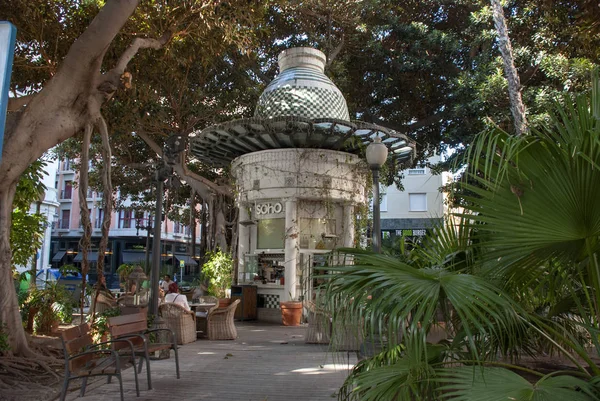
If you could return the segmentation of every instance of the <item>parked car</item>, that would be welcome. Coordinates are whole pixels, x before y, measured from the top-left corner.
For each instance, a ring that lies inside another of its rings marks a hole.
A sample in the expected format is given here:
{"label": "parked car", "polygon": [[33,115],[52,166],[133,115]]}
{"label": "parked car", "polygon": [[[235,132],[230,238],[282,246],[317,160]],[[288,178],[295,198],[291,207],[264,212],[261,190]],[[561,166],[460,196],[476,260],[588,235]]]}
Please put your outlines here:
{"label": "parked car", "polygon": [[66,290],[70,292],[75,303],[79,302],[81,292],[82,276],[80,272],[76,271],[70,271],[62,272],[58,269],[54,268],[49,268],[40,271],[36,276],[36,284],[38,288],[45,288],[47,282],[58,282],[59,285],[63,285]]}

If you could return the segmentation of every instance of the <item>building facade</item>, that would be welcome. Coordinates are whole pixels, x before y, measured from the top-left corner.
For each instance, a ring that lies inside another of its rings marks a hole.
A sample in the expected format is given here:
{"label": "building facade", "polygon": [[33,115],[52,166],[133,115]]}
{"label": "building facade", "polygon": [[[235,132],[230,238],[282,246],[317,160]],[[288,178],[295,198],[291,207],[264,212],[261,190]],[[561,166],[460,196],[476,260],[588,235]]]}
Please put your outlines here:
{"label": "building facade", "polygon": [[381,199],[380,210],[382,236],[384,244],[393,245],[398,238],[403,236],[409,241],[417,241],[428,233],[430,229],[442,223],[447,212],[446,195],[440,190],[449,180],[449,173],[432,174],[431,170],[426,164],[435,164],[441,161],[440,156],[432,156],[428,160],[424,165],[402,171],[404,191],[401,191],[394,185],[381,189]]}
{"label": "building facade", "polygon": [[[41,213],[46,219],[41,248],[36,252],[35,261],[36,271],[41,271],[50,267],[51,251],[52,253],[51,240],[52,232],[57,214],[60,204],[58,201],[58,192],[55,187],[55,177],[57,173],[59,162],[54,160],[50,160],[44,169],[45,173],[42,180],[47,189],[42,200],[32,203],[30,209],[30,214]],[[33,261],[27,266],[16,266],[16,270],[21,273],[31,269]]]}
{"label": "building facade", "polygon": [[[58,205],[51,231],[51,242],[47,263],[54,268],[69,264],[80,269],[83,257],[79,249],[79,242],[83,233],[80,211],[79,192],[77,186],[77,174],[73,167],[72,161],[66,159],[59,161],[55,174],[54,186],[57,196]],[[150,266],[152,255],[153,216],[146,212],[136,215],[129,200],[125,199],[120,202],[123,206],[119,209],[112,212],[109,240],[105,257],[105,274],[108,284],[114,286],[118,279],[115,271],[121,264],[130,263]],[[189,226],[165,218],[161,226],[161,240],[162,272],[171,274],[179,280],[188,280],[199,273],[197,259],[191,258],[191,232]],[[86,196],[92,227],[91,249],[88,255],[90,266],[90,281],[95,282],[95,267],[98,256],[97,252],[101,236],[101,229],[104,212],[102,205],[102,194],[89,189]],[[198,255],[197,249],[200,243],[200,227],[196,225],[196,250],[193,255]]]}

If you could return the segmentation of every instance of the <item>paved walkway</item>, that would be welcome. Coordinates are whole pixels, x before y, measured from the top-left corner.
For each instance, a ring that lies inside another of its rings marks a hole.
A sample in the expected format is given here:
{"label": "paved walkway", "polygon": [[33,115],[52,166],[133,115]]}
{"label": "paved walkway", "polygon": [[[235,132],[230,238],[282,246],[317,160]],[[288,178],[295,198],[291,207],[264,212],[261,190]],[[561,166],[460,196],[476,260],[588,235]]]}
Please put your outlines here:
{"label": "paved walkway", "polygon": [[[145,367],[139,377],[141,396],[136,398],[132,368],[127,369],[122,376],[126,400],[149,401],[204,400],[219,401],[250,401],[331,400],[336,398],[339,389],[351,368],[356,362],[356,353],[330,353],[326,345],[304,344],[305,327],[289,327],[253,322],[235,322],[238,329],[238,339],[234,341],[217,341],[199,340],[179,348],[181,379],[177,380],[175,374],[174,358],[150,362],[154,390],[147,390],[146,372]],[[78,391],[72,391],[66,400],[108,401],[120,399],[117,379],[107,385],[105,378],[88,386],[86,397],[78,398]],[[74,390],[80,385],[74,380],[69,387]]]}

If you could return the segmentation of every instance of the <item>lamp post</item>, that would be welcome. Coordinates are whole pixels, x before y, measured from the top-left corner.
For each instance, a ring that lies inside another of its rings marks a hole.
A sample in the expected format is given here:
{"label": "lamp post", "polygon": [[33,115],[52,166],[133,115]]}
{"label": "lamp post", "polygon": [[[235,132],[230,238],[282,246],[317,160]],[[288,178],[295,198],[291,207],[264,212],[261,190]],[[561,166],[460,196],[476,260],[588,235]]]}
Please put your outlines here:
{"label": "lamp post", "polygon": [[179,155],[185,148],[185,141],[183,137],[178,135],[173,135],[167,138],[163,151],[163,159],[159,163],[155,172],[154,180],[156,184],[156,207],[154,219],[154,237],[152,249],[151,289],[151,295],[149,307],[149,314],[155,315],[155,321],[159,321],[158,312],[158,291],[161,255],[160,251],[161,245],[161,228],[164,181],[172,175],[173,171],[172,166],[178,162]]}
{"label": "lamp post", "polygon": [[368,145],[366,149],[366,158],[373,175],[373,219],[372,242],[373,251],[377,253],[381,253],[381,238],[380,215],[379,175],[379,170],[386,160],[388,155],[388,150],[385,144],[382,143],[380,137],[376,137],[373,142]]}
{"label": "lamp post", "polygon": [[146,237],[145,254],[145,268],[147,271],[151,271],[150,258],[150,240],[151,232],[153,228],[152,221],[152,216],[148,215],[145,223],[142,222],[143,218],[136,218],[136,236],[139,236],[139,230],[141,229],[147,231]]}

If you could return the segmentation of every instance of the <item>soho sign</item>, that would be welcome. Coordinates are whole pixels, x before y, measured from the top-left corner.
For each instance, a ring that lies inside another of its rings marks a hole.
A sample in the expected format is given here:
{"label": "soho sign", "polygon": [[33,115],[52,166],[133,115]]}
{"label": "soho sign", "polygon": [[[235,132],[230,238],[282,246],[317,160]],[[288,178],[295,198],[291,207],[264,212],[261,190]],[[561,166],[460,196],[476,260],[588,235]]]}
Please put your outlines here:
{"label": "soho sign", "polygon": [[275,202],[277,203],[270,203],[256,204],[255,208],[256,212],[257,215],[274,214],[278,214],[282,212],[283,210],[283,205],[279,202]]}

